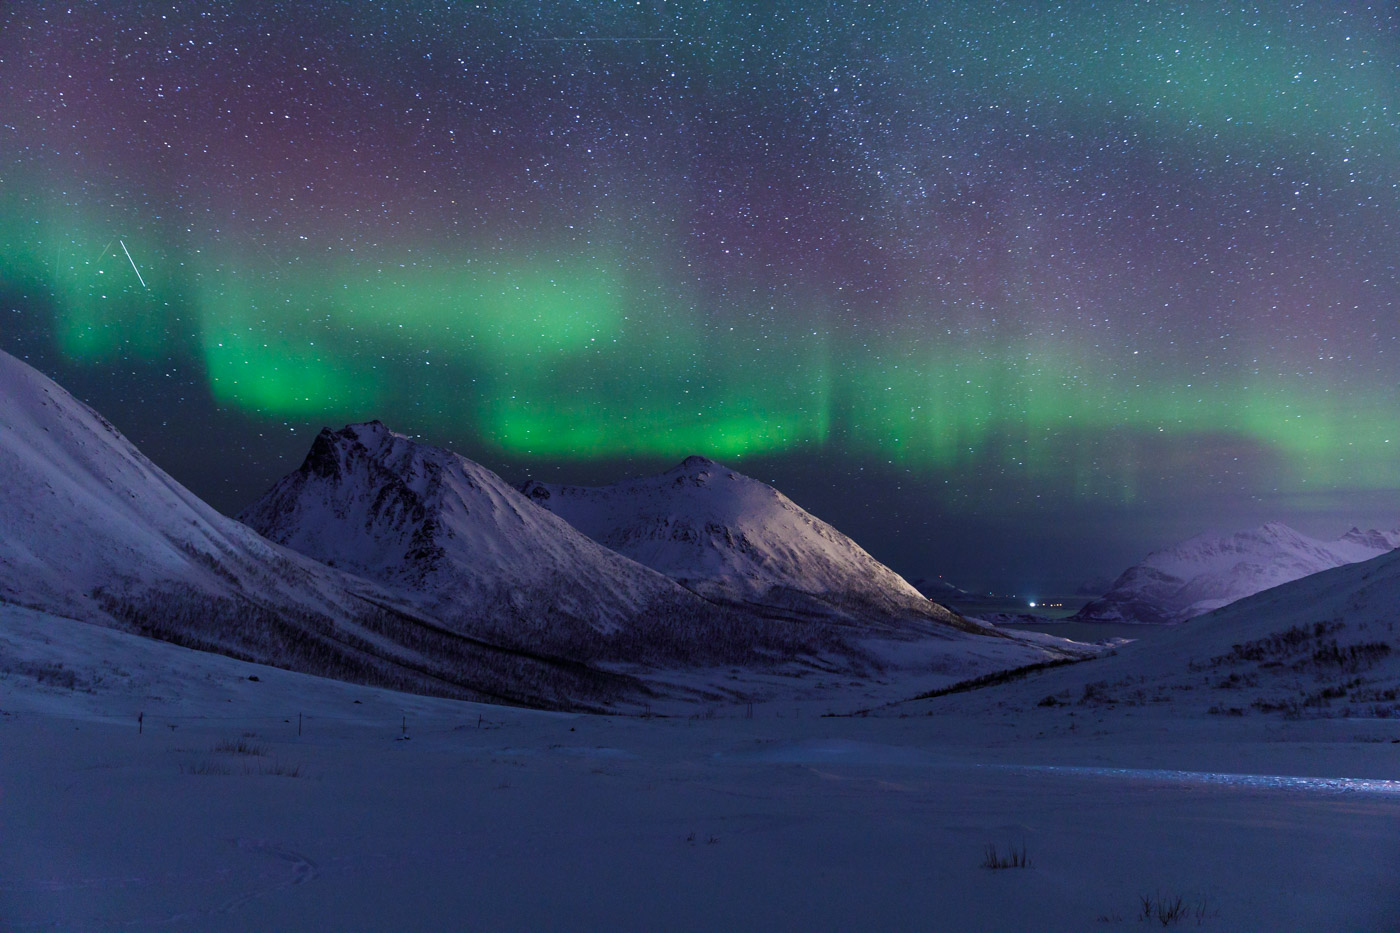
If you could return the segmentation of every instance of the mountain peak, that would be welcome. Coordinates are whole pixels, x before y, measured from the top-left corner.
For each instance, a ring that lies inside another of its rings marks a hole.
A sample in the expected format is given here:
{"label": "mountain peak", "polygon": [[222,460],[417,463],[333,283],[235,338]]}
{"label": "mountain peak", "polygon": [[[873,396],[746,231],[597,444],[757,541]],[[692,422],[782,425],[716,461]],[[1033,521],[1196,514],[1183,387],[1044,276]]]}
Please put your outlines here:
{"label": "mountain peak", "polygon": [[380,419],[369,420],[371,421],[350,424],[341,429],[338,435],[345,438],[353,438],[358,440],[362,443],[382,442],[384,439],[396,435]]}
{"label": "mountain peak", "polygon": [[953,615],[932,603],[844,534],[805,511],[771,486],[733,471],[704,456],[692,456],[662,475],[628,480],[601,488],[530,484],[524,493],[594,540],[665,575],[709,599],[764,606],[773,609],[891,625],[907,619],[957,624]]}
{"label": "mountain peak", "polygon": [[690,455],[683,460],[675,469],[689,472],[706,470],[718,467],[720,465],[711,459],[700,455]]}
{"label": "mountain peak", "polygon": [[[239,516],[259,533],[306,555],[386,585],[410,587],[437,618],[465,632],[563,653],[567,646],[600,645],[617,630],[639,631],[657,617],[675,614],[703,621],[716,619],[706,603],[665,576],[629,560],[583,535],[562,519],[532,502],[529,484],[524,495],[487,468],[453,452],[392,432],[377,420],[322,434],[316,439],[308,468],[287,476]],[[680,643],[669,643],[667,650],[683,654]]]}
{"label": "mountain peak", "polygon": [[1280,521],[1274,520],[1265,523],[1260,530],[1272,536],[1296,536],[1297,532],[1289,526]]}
{"label": "mountain peak", "polygon": [[1400,544],[1400,540],[1379,532],[1361,532],[1355,529],[1333,542],[1311,538],[1278,521],[1271,521],[1253,530],[1225,536],[1206,534],[1153,553],[1125,571],[1102,597],[1083,607],[1075,618],[1100,621],[1180,622],[1261,591],[1318,572],[1379,556]]}
{"label": "mountain peak", "polygon": [[1354,526],[1340,538],[1339,542],[1363,546],[1383,551],[1391,550],[1400,545],[1400,531],[1386,532],[1373,528],[1362,531],[1359,527]]}
{"label": "mountain peak", "polygon": [[663,475],[670,478],[674,484],[682,485],[707,486],[716,471],[724,469],[720,464],[706,457],[698,455],[690,455],[679,464]]}

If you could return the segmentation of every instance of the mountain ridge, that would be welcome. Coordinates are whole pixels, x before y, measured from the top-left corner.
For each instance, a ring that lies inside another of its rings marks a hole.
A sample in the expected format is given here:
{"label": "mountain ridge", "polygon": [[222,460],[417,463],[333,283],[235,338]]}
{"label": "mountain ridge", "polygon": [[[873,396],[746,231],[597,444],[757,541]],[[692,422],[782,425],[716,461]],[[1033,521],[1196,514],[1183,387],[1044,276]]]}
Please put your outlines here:
{"label": "mountain ridge", "polygon": [[0,601],[294,670],[419,692],[556,706],[578,703],[599,707],[638,685],[610,672],[585,673],[540,657],[527,658],[481,641],[471,643],[449,634],[398,595],[269,542],[247,527],[215,511],[142,454],[110,422],[22,361],[0,352],[0,475],[0,512],[6,532],[0,540]]}
{"label": "mountain ridge", "polygon": [[927,597],[837,529],[798,506],[778,490],[708,458],[693,454],[663,473],[592,487],[526,481],[520,491],[599,543],[652,568],[704,596],[746,605],[777,605],[840,617],[907,618],[926,620],[971,631],[981,631]]}
{"label": "mountain ridge", "polygon": [[1352,529],[1334,541],[1324,541],[1307,536],[1276,520],[1255,528],[1228,535],[1202,534],[1152,553],[1122,573],[1105,594],[1083,607],[1073,618],[1083,621],[1133,621],[1151,623],[1179,623],[1270,588],[1319,572],[1377,557],[1400,546],[1400,532]]}
{"label": "mountain ridge", "polygon": [[795,629],[789,621],[736,614],[649,568],[590,539],[561,518],[540,507],[494,473],[462,455],[392,432],[380,422],[368,422],[320,432],[301,467],[285,476],[238,516],[259,532],[314,559],[351,570],[387,586],[417,589],[426,609],[464,634],[489,637],[503,644],[604,661],[656,664],[755,663],[790,651],[814,656],[839,647],[820,626]]}

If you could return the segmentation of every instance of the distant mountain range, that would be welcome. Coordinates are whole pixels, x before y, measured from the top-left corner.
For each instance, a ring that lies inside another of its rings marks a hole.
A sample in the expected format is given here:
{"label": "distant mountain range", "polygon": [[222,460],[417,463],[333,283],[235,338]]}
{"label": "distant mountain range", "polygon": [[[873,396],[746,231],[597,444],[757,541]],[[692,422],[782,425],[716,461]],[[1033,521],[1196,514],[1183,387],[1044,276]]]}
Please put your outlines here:
{"label": "distant mountain range", "polygon": [[1255,529],[1226,536],[1202,535],[1153,553],[1125,571],[1104,595],[1086,605],[1074,616],[1075,620],[1156,623],[1177,623],[1198,616],[1254,594],[1329,569],[1375,558],[1400,546],[1400,530],[1389,532],[1353,529],[1334,541],[1322,541],[1302,534],[1277,521]]}
{"label": "distant mountain range", "polygon": [[930,600],[955,602],[971,598],[977,598],[977,594],[966,590],[940,577],[918,577],[909,581],[920,593]]}
{"label": "distant mountain range", "polygon": [[[1092,661],[1043,671],[987,691],[980,700],[971,694],[968,703],[937,709],[936,715],[968,714],[976,707],[1035,719],[1047,710],[1064,706],[1081,716],[1089,709],[1100,715],[1117,708],[1127,716],[1194,721],[1193,730],[1216,721],[1223,736],[1231,734],[1226,723],[1254,717],[1298,719],[1349,718],[1368,742],[1397,741],[1393,725],[1400,719],[1400,550],[1326,570],[1236,600],[1226,606],[1133,640]],[[910,704],[905,715],[931,711]]]}
{"label": "distant mountain range", "polygon": [[819,672],[869,673],[892,665],[975,672],[1062,656],[1066,650],[996,632],[931,603],[855,543],[769,487],[702,458],[691,458],[667,474],[595,490],[527,484],[525,494],[473,461],[393,432],[377,421],[319,433],[304,462],[234,521],[217,513],[143,456],[104,419],[26,364],[0,352],[0,528],[0,601],[290,669],[419,692],[568,708],[607,708],[660,691],[705,694],[704,678],[656,680],[655,672],[772,670],[787,664]]}

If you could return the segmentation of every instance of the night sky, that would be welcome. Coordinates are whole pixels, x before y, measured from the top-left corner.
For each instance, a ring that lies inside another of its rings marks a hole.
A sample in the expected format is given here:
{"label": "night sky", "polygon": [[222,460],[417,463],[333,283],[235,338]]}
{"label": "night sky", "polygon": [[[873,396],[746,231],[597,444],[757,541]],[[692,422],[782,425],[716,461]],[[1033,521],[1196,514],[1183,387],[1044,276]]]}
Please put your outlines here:
{"label": "night sky", "polygon": [[1208,529],[1234,530],[1275,518],[1330,538],[1352,525],[1400,524],[1400,21],[1391,3],[606,2],[9,3],[0,10],[0,347],[40,367],[105,414],[170,473],[225,512],[235,512],[299,462],[317,429],[372,417],[478,460],[512,480],[602,482],[667,468],[689,453],[706,454],[774,484],[903,573],[1033,595],[1115,573],[1153,548]]}

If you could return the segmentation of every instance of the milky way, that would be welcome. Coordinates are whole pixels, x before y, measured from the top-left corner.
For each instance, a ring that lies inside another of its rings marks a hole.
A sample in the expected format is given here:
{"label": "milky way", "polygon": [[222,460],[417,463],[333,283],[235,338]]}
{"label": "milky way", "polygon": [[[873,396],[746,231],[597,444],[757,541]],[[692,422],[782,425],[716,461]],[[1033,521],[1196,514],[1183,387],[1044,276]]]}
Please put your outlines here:
{"label": "milky way", "polygon": [[1114,571],[1173,538],[1279,518],[1333,536],[1355,521],[1395,524],[1400,483],[1400,250],[1400,22],[1385,4],[967,3],[38,3],[16,0],[0,14],[0,346],[39,365],[105,413],[181,480],[224,510],[238,509],[297,461],[317,427],[376,417],[519,478],[608,481],[704,453],[772,482],[907,574],[1024,591]]}

